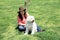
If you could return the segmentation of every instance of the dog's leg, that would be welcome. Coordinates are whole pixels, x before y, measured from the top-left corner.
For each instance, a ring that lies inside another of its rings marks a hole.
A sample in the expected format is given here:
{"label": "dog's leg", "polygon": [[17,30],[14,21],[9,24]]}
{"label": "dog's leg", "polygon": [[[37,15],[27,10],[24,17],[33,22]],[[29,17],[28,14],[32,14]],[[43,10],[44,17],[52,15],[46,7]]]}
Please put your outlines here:
{"label": "dog's leg", "polygon": [[34,34],[34,30],[33,28],[31,34]]}
{"label": "dog's leg", "polygon": [[36,23],[33,23],[32,33],[30,34],[35,34],[33,33],[37,32],[37,27]]}
{"label": "dog's leg", "polygon": [[31,34],[34,34],[34,25],[32,26],[32,30]]}
{"label": "dog's leg", "polygon": [[27,27],[24,35],[27,35],[28,34],[28,30]]}
{"label": "dog's leg", "polygon": [[31,34],[35,34],[34,33],[38,31],[36,30],[38,29],[34,28],[33,27],[32,32]]}

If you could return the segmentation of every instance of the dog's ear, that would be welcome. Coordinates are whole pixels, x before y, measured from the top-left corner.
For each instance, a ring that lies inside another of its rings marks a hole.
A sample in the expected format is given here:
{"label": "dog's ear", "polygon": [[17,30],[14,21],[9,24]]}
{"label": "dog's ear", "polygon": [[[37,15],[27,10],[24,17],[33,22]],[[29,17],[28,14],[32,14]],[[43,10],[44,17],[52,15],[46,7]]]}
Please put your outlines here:
{"label": "dog's ear", "polygon": [[33,19],[32,24],[34,21]]}

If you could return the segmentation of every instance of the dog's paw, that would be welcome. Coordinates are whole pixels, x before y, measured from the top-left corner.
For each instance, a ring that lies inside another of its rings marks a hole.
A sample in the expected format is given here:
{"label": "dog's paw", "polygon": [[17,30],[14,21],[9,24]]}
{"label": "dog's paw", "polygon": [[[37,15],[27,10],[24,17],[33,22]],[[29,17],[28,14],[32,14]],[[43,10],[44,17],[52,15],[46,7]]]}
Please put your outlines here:
{"label": "dog's paw", "polygon": [[27,33],[23,34],[26,35],[27,35]]}
{"label": "dog's paw", "polygon": [[34,33],[31,33],[32,36]]}

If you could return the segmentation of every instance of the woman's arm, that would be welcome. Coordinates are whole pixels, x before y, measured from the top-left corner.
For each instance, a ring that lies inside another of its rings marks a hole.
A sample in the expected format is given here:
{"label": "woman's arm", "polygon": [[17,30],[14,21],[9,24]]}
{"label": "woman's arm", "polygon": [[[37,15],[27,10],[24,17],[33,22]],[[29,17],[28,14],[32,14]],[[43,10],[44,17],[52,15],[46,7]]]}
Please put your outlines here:
{"label": "woman's arm", "polygon": [[25,26],[27,24],[23,24],[20,22],[19,21],[18,25],[24,25]]}
{"label": "woman's arm", "polygon": [[28,18],[29,15],[28,12],[26,12]]}
{"label": "woman's arm", "polygon": [[22,23],[21,22],[21,18],[20,20],[19,15],[17,19],[18,21],[18,25],[27,25]]}

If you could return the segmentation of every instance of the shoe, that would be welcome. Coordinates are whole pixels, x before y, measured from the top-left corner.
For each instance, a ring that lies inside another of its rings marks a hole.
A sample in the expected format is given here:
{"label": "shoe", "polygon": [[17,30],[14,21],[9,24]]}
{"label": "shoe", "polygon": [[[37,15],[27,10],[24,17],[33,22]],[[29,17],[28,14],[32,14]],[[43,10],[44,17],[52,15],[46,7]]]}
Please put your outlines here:
{"label": "shoe", "polygon": [[44,29],[42,30],[39,31],[42,32],[46,30]]}

